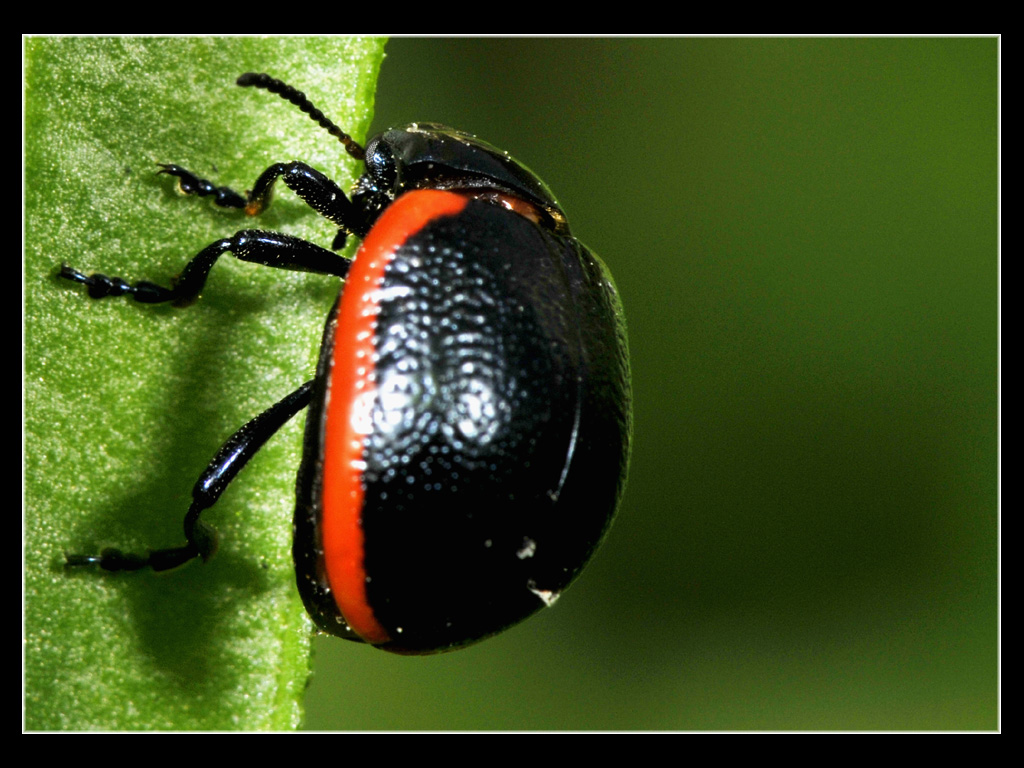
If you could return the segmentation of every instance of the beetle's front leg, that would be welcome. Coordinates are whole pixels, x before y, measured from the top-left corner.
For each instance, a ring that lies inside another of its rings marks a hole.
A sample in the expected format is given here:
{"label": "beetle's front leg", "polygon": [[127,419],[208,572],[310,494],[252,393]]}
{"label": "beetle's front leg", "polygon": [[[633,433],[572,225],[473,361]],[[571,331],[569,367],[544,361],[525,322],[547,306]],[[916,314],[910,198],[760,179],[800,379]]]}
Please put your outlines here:
{"label": "beetle's front leg", "polygon": [[162,170],[157,173],[170,175],[177,178],[180,191],[184,194],[204,197],[213,195],[215,204],[221,207],[238,209],[247,207],[247,198],[228,187],[218,187],[208,180],[199,177],[181,166],[170,164],[159,164]]}
{"label": "beetle's front leg", "polygon": [[363,238],[369,227],[365,216],[349,199],[337,184],[323,174],[306,164],[298,161],[289,163],[278,163],[269,167],[260,175],[251,191],[244,196],[227,187],[218,187],[206,180],[177,165],[162,164],[160,173],[176,176],[182,193],[200,196],[212,196],[218,206],[230,208],[243,208],[248,215],[259,215],[270,205],[274,184],[279,178],[315,211],[337,225],[341,231],[333,246],[335,250],[343,246],[345,241],[344,233],[350,233]]}

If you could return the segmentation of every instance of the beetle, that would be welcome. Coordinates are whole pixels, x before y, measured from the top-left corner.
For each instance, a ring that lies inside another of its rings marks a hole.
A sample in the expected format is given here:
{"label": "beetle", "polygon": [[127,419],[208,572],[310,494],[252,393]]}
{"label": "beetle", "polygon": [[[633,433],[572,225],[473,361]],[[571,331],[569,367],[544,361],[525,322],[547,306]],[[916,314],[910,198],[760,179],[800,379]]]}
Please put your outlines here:
{"label": "beetle", "polygon": [[[344,281],[328,317],[315,376],[230,436],[197,480],[184,521],[185,545],[138,554],[107,548],[98,555],[67,554],[68,567],[96,565],[108,571],[165,570],[214,555],[217,534],[201,517],[261,446],[301,409],[308,408],[293,527],[298,591],[319,630],[402,654],[432,653],[467,646],[515,624],[554,601],[578,575],[604,536],[615,514],[625,485],[631,442],[631,389],[625,321],[616,288],[605,265],[572,235],[562,209],[542,180],[507,154],[467,133],[434,123],[415,123],[379,134],[363,147],[324,116],[302,92],[266,74],[246,73],[236,84],[266,90],[291,102],[336,137],[365,170],[348,195],[324,175],[301,161],[268,166],[246,195],[214,184],[177,165],[160,165],[185,194],[212,197],[215,205],[257,215],[266,208],[278,179],[339,229],[331,250],[282,233],[247,228],[209,245],[192,258],[169,287],[60,267],[59,278],[87,287],[90,298],[129,296],[138,302],[189,305],[198,298],[211,268],[223,253],[271,267],[320,273]],[[351,234],[363,240],[352,261],[337,254]]]}

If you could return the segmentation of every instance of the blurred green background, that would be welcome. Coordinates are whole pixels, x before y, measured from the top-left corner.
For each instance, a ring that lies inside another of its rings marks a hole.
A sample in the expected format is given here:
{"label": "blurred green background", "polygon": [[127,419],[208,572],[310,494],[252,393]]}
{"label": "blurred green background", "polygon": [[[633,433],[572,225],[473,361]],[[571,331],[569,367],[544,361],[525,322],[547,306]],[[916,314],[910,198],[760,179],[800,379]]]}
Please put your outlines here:
{"label": "blurred green background", "polygon": [[621,290],[630,326],[635,396],[635,449],[626,500],[603,551],[556,607],[497,638],[455,654],[404,659],[329,639],[319,639],[306,716],[309,728],[758,729],[989,729],[997,727],[997,248],[997,39],[865,39],[392,39],[378,88],[375,128],[417,120],[442,121],[479,134],[536,170],[560,198],[576,234],[609,263]]}

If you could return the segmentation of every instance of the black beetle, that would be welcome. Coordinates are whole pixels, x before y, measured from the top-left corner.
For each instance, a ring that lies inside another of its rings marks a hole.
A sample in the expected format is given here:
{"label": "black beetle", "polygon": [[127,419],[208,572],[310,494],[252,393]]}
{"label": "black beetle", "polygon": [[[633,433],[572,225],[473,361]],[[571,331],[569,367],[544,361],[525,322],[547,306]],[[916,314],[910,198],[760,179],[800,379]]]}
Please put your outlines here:
{"label": "black beetle", "polygon": [[237,84],[266,89],[292,102],[338,138],[367,168],[349,197],[322,173],[301,162],[272,164],[246,195],[214,185],[177,165],[162,165],[186,193],[213,197],[217,205],[257,214],[266,208],[278,178],[340,229],[332,247],[339,250],[350,233],[364,240],[352,262],[327,249],[281,233],[247,229],[211,244],[191,260],[171,287],[80,273],[64,264],[59,276],[86,285],[92,298],[128,295],[141,302],[186,305],[196,300],[214,263],[223,253],[268,266],[327,274],[346,281],[327,321],[316,376],[229,437],[199,479],[184,523],[186,545],[137,555],[109,549],[98,555],[67,555],[69,566],[96,564],[107,570],[166,569],[213,554],[217,536],[200,518],[265,441],[302,408],[309,407],[294,523],[294,556],[300,593],[315,623],[326,632],[401,653],[427,653],[461,647],[501,631],[554,601],[579,573],[608,529],[623,492],[631,447],[631,390],[625,322],[613,280],[602,262],[571,234],[564,213],[543,181],[508,155],[475,137],[440,125],[421,123],[380,133],[363,148],[321,114],[302,93],[266,74],[241,75]]}

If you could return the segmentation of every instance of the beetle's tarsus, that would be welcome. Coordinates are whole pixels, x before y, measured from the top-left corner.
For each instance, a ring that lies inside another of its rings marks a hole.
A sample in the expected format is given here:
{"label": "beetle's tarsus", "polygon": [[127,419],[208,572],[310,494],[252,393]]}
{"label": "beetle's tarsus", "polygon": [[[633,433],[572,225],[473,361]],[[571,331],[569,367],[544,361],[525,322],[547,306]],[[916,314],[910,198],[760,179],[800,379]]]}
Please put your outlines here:
{"label": "beetle's tarsus", "polygon": [[202,197],[213,196],[215,204],[221,207],[238,209],[247,207],[247,197],[239,194],[229,187],[218,187],[209,181],[201,178],[184,168],[174,164],[157,164],[162,168],[157,174],[167,174],[177,178],[180,191],[187,195],[194,195]]}

